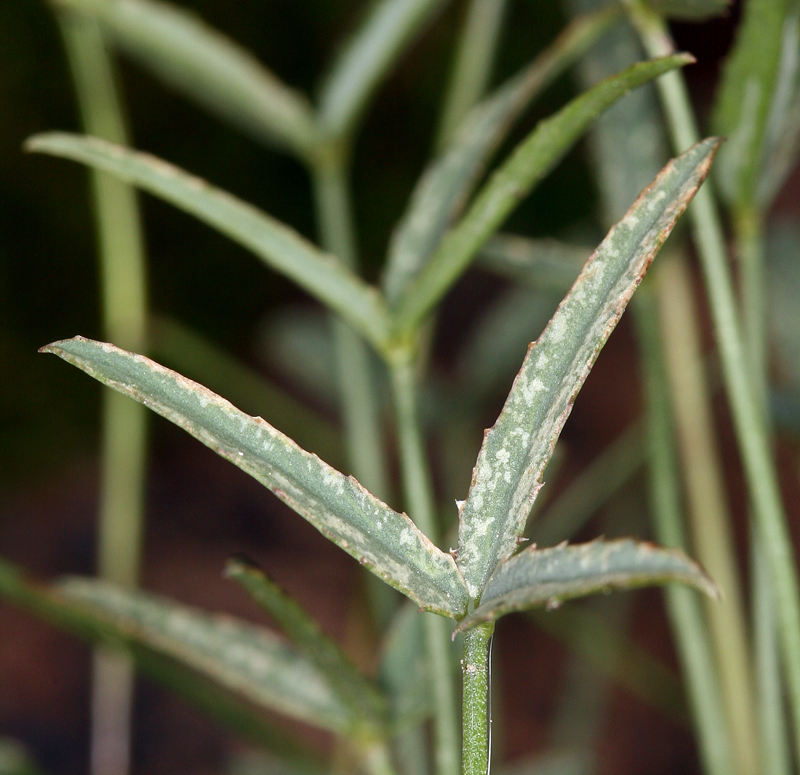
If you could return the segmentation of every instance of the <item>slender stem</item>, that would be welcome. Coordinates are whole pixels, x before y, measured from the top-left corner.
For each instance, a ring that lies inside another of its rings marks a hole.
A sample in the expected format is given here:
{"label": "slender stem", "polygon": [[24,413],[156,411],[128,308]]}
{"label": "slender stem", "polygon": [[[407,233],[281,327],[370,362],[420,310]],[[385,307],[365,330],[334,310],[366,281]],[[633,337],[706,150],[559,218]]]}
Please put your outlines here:
{"label": "slender stem", "polygon": [[[346,324],[337,318],[331,319],[334,338],[346,452],[346,456],[354,476],[370,491],[383,500],[390,500],[384,438],[380,420],[380,407],[378,403],[371,364],[371,354],[363,340]],[[357,251],[353,218],[345,164],[335,159],[313,171],[318,222],[323,247],[335,255],[350,269],[357,269]],[[393,590],[371,574],[367,574],[366,591],[378,629],[384,629],[396,608],[397,597]]]}
{"label": "slender stem", "polygon": [[756,725],[756,713],[746,617],[721,461],[713,421],[710,391],[706,381],[691,276],[684,256],[679,253],[662,259],[654,282],[660,323],[661,339],[687,495],[687,508],[698,558],[723,592],[724,601],[708,600],[706,606],[729,726],[738,772],[756,775],[760,766]]}
{"label": "slender stem", "polygon": [[[439,541],[432,487],[418,415],[416,383],[413,360],[410,356],[406,358],[399,358],[390,365],[401,459],[401,466],[405,496],[410,514],[417,525],[435,544]],[[447,623],[443,618],[425,613],[426,642],[435,712],[435,755],[438,775],[457,775],[459,766],[459,739],[457,721],[457,706],[451,659],[451,646]]]}
{"label": "slender stem", "polygon": [[[98,548],[98,572],[104,578],[124,586],[136,586],[142,544],[146,458],[146,409],[112,391],[105,391],[103,409],[102,460]],[[98,237],[104,336],[124,348],[141,352],[145,345],[146,309],[146,275],[143,241],[136,195],[130,187],[102,173],[90,172]],[[87,18],[59,13],[59,22],[71,67],[84,127],[90,133],[121,144],[127,144],[127,133],[109,59],[97,23]],[[92,772],[96,775],[123,775],[130,769],[130,720],[133,697],[133,669],[129,659],[99,650],[95,655],[92,706]]]}
{"label": "slender stem", "polygon": [[[756,659],[756,670],[758,678],[762,766],[768,775],[788,775],[791,769],[785,710],[782,695],[780,645],[776,637],[777,620],[772,586],[759,536],[751,525],[752,563],[753,637]],[[768,374],[765,276],[762,215],[754,205],[737,210],[733,217],[741,279],[743,316],[752,377],[760,407],[768,427],[770,423],[768,405]]]}
{"label": "slender stem", "polygon": [[488,84],[506,6],[506,0],[471,0],[460,36],[453,69],[447,90],[447,94],[436,143],[437,153],[441,153],[450,146],[462,121],[483,94]]}
{"label": "slender stem", "polygon": [[490,646],[494,628],[494,622],[482,624],[464,633],[464,655],[462,661],[463,689],[462,722],[463,735],[462,756],[462,775],[488,775],[490,766],[491,724],[490,692],[491,682],[490,657]]}
{"label": "slender stem", "polygon": [[[685,548],[687,544],[680,501],[680,484],[670,418],[670,409],[665,370],[660,349],[658,322],[650,287],[651,279],[646,279],[633,299],[639,346],[642,355],[649,430],[650,465],[649,474],[656,539],[662,544]],[[734,771],[730,744],[713,655],[700,602],[693,591],[669,585],[665,590],[667,608],[676,639],[676,644],[698,733],[698,742],[704,769],[707,775],[727,775]]]}
{"label": "slender stem", "polygon": [[[699,191],[689,209],[718,341],[725,383],[757,527],[772,580],[791,707],[796,751],[800,753],[800,589],[794,552],[788,530],[767,427],[758,402],[757,390],[749,373],[749,364],[739,323],[733,287],[719,215],[708,182]],[[675,147],[680,151],[697,141],[698,132],[684,80],[680,73],[673,72],[659,78],[657,82]],[[633,18],[650,56],[662,56],[675,48],[663,19],[637,4],[633,9]]]}

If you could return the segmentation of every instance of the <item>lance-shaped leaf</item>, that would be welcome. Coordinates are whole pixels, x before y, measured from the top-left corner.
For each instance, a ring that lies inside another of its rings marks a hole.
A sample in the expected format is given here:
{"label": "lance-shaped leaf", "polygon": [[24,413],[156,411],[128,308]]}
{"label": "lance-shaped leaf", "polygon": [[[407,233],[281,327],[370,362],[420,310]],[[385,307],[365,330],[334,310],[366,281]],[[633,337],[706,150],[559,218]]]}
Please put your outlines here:
{"label": "lance-shaped leaf", "polygon": [[330,539],[391,585],[428,610],[452,617],[460,616],[466,608],[466,588],[451,556],[436,548],[405,514],[397,513],[366,490],[353,477],[347,477],[303,449],[259,417],[251,417],[206,388],[146,358],[107,344],[79,337],[45,346],[41,351],[56,354],[108,386],[150,407],[255,478]]}
{"label": "lance-shaped leaf", "polygon": [[630,539],[612,541],[596,540],[586,544],[569,545],[565,542],[553,548],[539,549],[533,546],[500,563],[487,583],[479,606],[459,624],[458,630],[465,630],[481,622],[492,621],[509,612],[540,606],[556,607],[565,600],[614,589],[626,589],[677,582],[693,586],[713,597],[720,596],[717,588],[700,567],[680,551]]}
{"label": "lance-shaped leaf", "polygon": [[739,205],[751,203],[754,199],[768,139],[770,113],[781,109],[773,104],[776,97],[786,99],[777,90],[781,68],[782,50],[785,45],[791,47],[793,61],[797,59],[797,4],[791,0],[750,0],[746,4],[734,47],[726,61],[713,115],[714,130],[729,139],[721,153],[717,171],[723,192],[731,202]]}
{"label": "lance-shaped leaf", "polygon": [[411,605],[405,605],[397,612],[382,647],[379,675],[379,680],[389,697],[393,719],[397,729],[401,730],[421,721],[431,711],[431,692],[428,662],[425,658],[425,623]]}
{"label": "lance-shaped leaf", "polygon": [[395,304],[407,286],[425,265],[451,221],[463,206],[490,157],[494,153],[516,121],[529,106],[534,98],[573,63],[619,18],[618,8],[611,8],[575,20],[529,65],[472,110],[457,133],[452,148],[432,163],[417,183],[406,211],[392,237],[383,285],[388,301]]}
{"label": "lance-shaped leaf", "polygon": [[152,0],[54,0],[59,6],[95,17],[116,45],[163,81],[213,113],[234,124],[261,141],[277,142],[302,158],[311,159],[318,143],[314,112],[305,96],[285,85],[250,53],[190,12],[173,5]]}
{"label": "lance-shaped leaf", "polygon": [[495,566],[514,552],[533,501],[541,485],[541,477],[578,392],[599,353],[652,260],[705,177],[720,141],[714,138],[703,141],[669,163],[594,252],[538,341],[531,345],[496,424],[485,435],[473,474],[469,495],[460,510],[458,562],[472,597],[478,598]]}
{"label": "lance-shaped leaf", "polygon": [[335,137],[344,137],[353,130],[370,97],[408,43],[448,0],[376,0],[362,23],[343,47],[321,87],[318,112],[321,130]]}
{"label": "lance-shaped leaf", "polygon": [[591,253],[591,249],[547,238],[537,239],[507,234],[497,234],[489,240],[480,253],[479,260],[482,267],[507,277],[517,283],[537,289],[557,290],[562,293],[572,285],[586,260]]}
{"label": "lance-shaped leaf", "polygon": [[444,236],[427,265],[407,287],[396,307],[395,328],[397,333],[412,330],[456,281],[485,242],[527,194],[563,157],[572,145],[604,110],[629,91],[668,71],[694,61],[687,53],[637,64],[603,82],[576,98],[550,118],[542,121],[517,147],[483,187],[466,214],[454,228]]}
{"label": "lance-shaped leaf", "polygon": [[255,600],[266,609],[300,651],[304,653],[335,690],[340,700],[348,706],[353,714],[375,729],[376,734],[381,734],[387,720],[387,702],[375,685],[362,674],[334,641],[324,633],[316,622],[290,597],[261,570],[251,562],[242,557],[230,560],[226,567],[225,575],[239,582]]}
{"label": "lance-shaped leaf", "polygon": [[[94,579],[70,577],[47,586],[31,582],[15,567],[0,559],[0,595],[17,605],[93,643],[100,642],[110,646],[130,648],[137,662],[145,671],[175,688],[208,711],[225,715],[233,711],[233,723],[250,735],[270,737],[270,731],[258,709],[250,706],[248,711],[233,703],[235,696],[245,698],[257,706],[286,714],[323,728],[339,731],[355,729],[358,721],[338,699],[324,678],[307,659],[267,630],[223,615],[212,615],[184,605],[139,591],[128,591]],[[206,692],[206,680],[208,687],[215,687],[216,692]],[[182,677],[176,681],[176,664]]]}
{"label": "lance-shaped leaf", "polygon": [[35,136],[26,142],[26,149],[72,159],[109,173],[128,183],[151,193],[190,213],[253,252],[269,266],[290,278],[345,319],[379,348],[386,335],[389,318],[379,293],[341,265],[340,261],[322,251],[292,229],[251,205],[160,159],[94,138],[57,132]]}

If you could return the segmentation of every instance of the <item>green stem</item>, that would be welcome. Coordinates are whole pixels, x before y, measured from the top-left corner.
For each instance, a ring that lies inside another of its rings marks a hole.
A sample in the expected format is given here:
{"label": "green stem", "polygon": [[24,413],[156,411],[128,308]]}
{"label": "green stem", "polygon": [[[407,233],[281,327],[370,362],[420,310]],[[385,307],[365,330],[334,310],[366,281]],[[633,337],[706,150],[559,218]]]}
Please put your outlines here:
{"label": "green stem", "polygon": [[[651,279],[646,279],[634,298],[639,349],[642,355],[649,430],[649,475],[656,540],[665,545],[687,548],[680,502],[680,481],[672,432],[665,369],[661,353],[658,322],[650,287]],[[687,684],[687,688],[696,726],[701,759],[706,775],[728,775],[734,771],[730,744],[713,655],[700,602],[693,591],[669,585],[664,591],[667,609],[675,636],[678,655]]]}
{"label": "green stem", "polygon": [[[409,512],[419,528],[436,544],[439,532],[436,520],[433,492],[418,415],[416,383],[413,359],[410,355],[404,358],[398,358],[390,366],[398,432],[404,490]],[[443,618],[425,613],[425,635],[435,713],[435,755],[438,775],[457,775],[459,766],[459,739],[457,721],[457,704],[450,658],[451,648],[448,624]]]}
{"label": "green stem", "polygon": [[[111,391],[104,392],[98,550],[98,572],[104,578],[124,586],[136,586],[142,544],[146,458],[146,409]],[[100,259],[100,273],[104,337],[117,344],[140,353],[145,347],[146,309],[146,273],[140,220],[135,191],[108,175],[92,171],[91,176]],[[84,127],[88,133],[122,144],[129,142],[109,58],[98,25],[93,20],[64,13],[58,17],[75,85]],[[133,671],[129,660],[100,651],[95,655],[93,693],[92,771],[97,775],[121,775],[129,770]]]}
{"label": "green stem", "polygon": [[[776,613],[771,582],[757,530],[751,528],[752,562],[753,637],[758,678],[762,763],[764,771],[770,775],[788,775],[791,769],[787,729],[781,685],[781,670],[780,647],[776,637]],[[768,427],[770,423],[768,404],[768,369],[766,315],[766,297],[762,215],[754,205],[740,208],[733,216],[742,291],[742,302],[748,354],[751,362],[751,372],[760,407]]]}
{"label": "green stem", "polygon": [[[331,320],[334,337],[346,454],[353,475],[371,492],[384,501],[390,500],[384,441],[380,418],[380,408],[378,403],[371,365],[371,355],[365,343],[351,327],[337,318]],[[358,262],[353,218],[345,164],[338,158],[313,170],[317,215],[322,245],[350,269],[356,270]],[[396,594],[372,574],[367,574],[367,593],[378,630],[383,631],[396,607]]]}
{"label": "green stem", "polygon": [[464,633],[464,655],[462,661],[463,689],[462,723],[463,735],[462,758],[462,775],[488,775],[490,762],[491,724],[490,691],[491,683],[490,660],[490,647],[494,626],[493,622],[480,625]]}
{"label": "green stem", "polygon": [[[789,699],[793,712],[793,724],[796,750],[800,753],[800,586],[793,549],[789,535],[767,427],[758,400],[756,387],[752,381],[737,312],[734,292],[719,215],[707,182],[698,192],[689,210],[719,346],[724,378],[756,524],[772,580],[781,642],[786,668]],[[657,83],[676,150],[683,150],[698,140],[698,133],[684,80],[680,73],[673,72],[661,77]],[[663,20],[637,4],[632,12],[646,49],[651,56],[662,56],[675,48]]]}
{"label": "green stem", "polygon": [[750,775],[757,773],[760,765],[752,671],[744,602],[721,461],[715,432],[710,391],[707,384],[691,278],[685,258],[681,253],[663,257],[655,281],[661,338],[686,490],[687,509],[698,558],[723,592],[725,603],[709,599],[706,604],[712,640],[720,673],[720,680],[738,772]]}
{"label": "green stem", "polygon": [[485,92],[490,76],[507,0],[471,0],[460,36],[453,69],[446,94],[446,100],[436,141],[437,153],[441,153],[450,146],[463,119]]}

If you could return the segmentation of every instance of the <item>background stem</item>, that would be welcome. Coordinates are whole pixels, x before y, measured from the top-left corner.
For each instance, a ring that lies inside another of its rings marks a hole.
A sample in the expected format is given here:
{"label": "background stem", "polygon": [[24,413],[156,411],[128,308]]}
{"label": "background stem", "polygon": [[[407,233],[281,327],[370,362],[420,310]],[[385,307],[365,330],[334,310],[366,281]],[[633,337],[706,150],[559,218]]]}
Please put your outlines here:
{"label": "background stem", "polygon": [[[402,476],[408,511],[419,528],[436,544],[439,540],[432,486],[418,414],[415,373],[411,357],[397,360],[390,365],[400,451]],[[447,622],[441,617],[424,613],[426,641],[434,706],[436,772],[440,775],[456,775],[459,770],[459,739],[457,721],[457,704],[451,655],[452,646]]]}
{"label": "background stem", "polygon": [[[666,376],[660,346],[658,323],[651,287],[652,279],[647,277],[634,298],[634,305],[638,344],[642,357],[649,430],[649,474],[656,540],[667,546],[687,548],[680,502],[680,483],[672,434]],[[687,683],[687,690],[698,734],[699,751],[704,770],[709,775],[725,775],[734,771],[730,743],[714,659],[700,602],[693,591],[669,585],[664,590],[667,612],[672,623],[678,655]]]}
{"label": "background stem", "polygon": [[[787,674],[787,688],[793,712],[795,748],[800,753],[800,595],[795,556],[789,535],[767,427],[758,403],[756,388],[749,373],[749,364],[741,331],[720,218],[708,182],[697,193],[688,211],[703,272],[720,353],[724,380],[733,418],[757,528],[773,583],[780,637]],[[699,135],[683,77],[680,73],[673,72],[659,78],[657,83],[675,149],[678,153],[698,141]],[[664,20],[638,4],[632,4],[633,18],[649,56],[663,56],[675,49]]]}
{"label": "background stem", "polygon": [[[113,391],[103,391],[101,479],[98,537],[98,572],[101,577],[125,587],[136,586],[142,543],[146,458],[146,409]],[[143,242],[136,194],[130,187],[103,173],[90,172],[99,247],[103,335],[107,340],[139,353],[145,349],[146,308],[146,274]],[[87,132],[121,144],[129,143],[110,60],[96,21],[64,13],[58,16],[77,94],[83,124]],[[93,673],[91,768],[94,775],[124,775],[130,768],[130,720],[133,697],[133,666],[126,657],[100,650],[95,653]]]}

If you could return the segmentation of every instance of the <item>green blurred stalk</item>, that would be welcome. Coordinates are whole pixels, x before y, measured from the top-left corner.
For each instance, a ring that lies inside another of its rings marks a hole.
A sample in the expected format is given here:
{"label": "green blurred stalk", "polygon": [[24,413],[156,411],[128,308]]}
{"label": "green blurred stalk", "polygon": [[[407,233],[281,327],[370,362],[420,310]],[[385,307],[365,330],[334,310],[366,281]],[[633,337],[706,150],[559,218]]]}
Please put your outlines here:
{"label": "green blurred stalk", "polygon": [[661,334],[661,347],[665,363],[687,497],[687,508],[697,557],[723,592],[723,601],[707,600],[706,607],[737,768],[741,774],[756,775],[760,768],[755,701],[746,615],[722,467],[714,426],[711,397],[706,378],[691,278],[683,253],[674,253],[663,258],[654,283]]}
{"label": "green blurred stalk", "polygon": [[[737,436],[757,530],[770,571],[776,606],[780,638],[786,670],[788,692],[793,713],[793,726],[796,752],[800,752],[800,589],[794,552],[788,530],[765,417],[759,406],[757,388],[750,373],[750,364],[740,324],[720,219],[708,182],[699,191],[689,209],[720,351],[724,380]],[[670,73],[658,79],[657,83],[676,152],[683,150],[700,139],[685,83],[680,73]],[[649,56],[662,56],[675,49],[664,20],[634,0],[629,0],[633,18]]]}
{"label": "green blurred stalk", "polygon": [[465,632],[462,664],[463,686],[462,721],[463,736],[462,757],[462,775],[488,775],[490,766],[491,750],[491,664],[491,641],[494,629],[494,622],[482,624]]}
{"label": "green blurred stalk", "polygon": [[[650,465],[649,472],[656,539],[664,545],[687,549],[681,506],[681,488],[671,424],[671,414],[665,369],[661,350],[659,326],[651,287],[652,279],[648,276],[633,298],[638,341],[642,360],[648,420]],[[664,589],[668,615],[671,620],[682,671],[687,680],[687,689],[697,731],[701,761],[706,775],[728,775],[735,771],[731,755],[731,745],[717,677],[717,671],[701,605],[694,591],[670,585]]]}
{"label": "green blurred stalk", "polygon": [[[146,409],[113,391],[103,391],[101,487],[99,515],[98,575],[123,586],[135,586],[139,572],[143,525],[146,455]],[[138,353],[145,349],[146,309],[146,275],[143,241],[136,195],[131,188],[102,173],[90,172],[99,245],[103,330],[105,339]],[[98,25],[90,19],[61,13],[58,17],[78,98],[83,123],[87,132],[121,144],[127,144],[127,133],[110,61]],[[95,653],[92,705],[92,772],[96,775],[124,775],[130,768],[130,719],[133,696],[133,668],[129,659],[100,650]]]}
{"label": "green blurred stalk", "polygon": [[[339,384],[346,454],[352,473],[368,490],[384,501],[391,501],[386,464],[385,445],[368,347],[356,332],[338,318],[332,318],[332,324]],[[322,246],[351,270],[357,271],[358,260],[352,206],[343,154],[312,170],[318,221]],[[379,631],[385,629],[398,604],[393,590],[371,574],[367,574],[367,593]]]}
{"label": "green blurred stalk", "polygon": [[[755,528],[751,524],[752,562],[751,592],[753,611],[753,640],[755,651],[755,668],[758,679],[762,767],[767,775],[788,775],[792,772],[781,680],[781,664],[780,645],[776,636],[777,618],[773,590],[760,539]],[[768,351],[765,264],[762,215],[756,205],[752,204],[734,211],[733,216],[742,291],[742,303],[745,333],[753,380],[765,424],[771,428],[768,404]]]}
{"label": "green blurred stalk", "polygon": [[[437,523],[433,491],[417,405],[416,377],[413,357],[399,358],[390,365],[404,492],[408,510],[416,525],[436,545],[439,541],[439,527]],[[457,702],[451,666],[451,640],[447,621],[442,617],[431,614],[424,614],[426,646],[430,668],[431,691],[433,697],[435,738],[434,747],[437,775],[457,775],[459,771],[459,744]]]}
{"label": "green blurred stalk", "polygon": [[484,94],[489,82],[506,6],[506,0],[471,0],[466,13],[448,86],[436,142],[436,154],[444,152],[452,143],[464,118]]}

